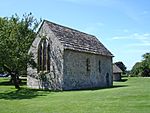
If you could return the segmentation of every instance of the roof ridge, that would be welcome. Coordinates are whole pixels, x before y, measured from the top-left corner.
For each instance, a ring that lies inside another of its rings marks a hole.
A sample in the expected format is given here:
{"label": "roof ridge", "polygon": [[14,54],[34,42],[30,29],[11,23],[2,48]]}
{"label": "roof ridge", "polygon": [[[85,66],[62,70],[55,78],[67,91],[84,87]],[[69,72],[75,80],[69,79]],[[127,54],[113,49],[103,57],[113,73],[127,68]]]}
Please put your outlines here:
{"label": "roof ridge", "polygon": [[61,27],[69,29],[73,31],[74,31],[84,34],[91,36],[96,38],[97,37],[91,34],[83,32],[85,31],[80,31],[76,29],[66,26],[60,25],[62,24],[57,24],[57,23],[46,20],[43,21],[56,25],[57,25]]}

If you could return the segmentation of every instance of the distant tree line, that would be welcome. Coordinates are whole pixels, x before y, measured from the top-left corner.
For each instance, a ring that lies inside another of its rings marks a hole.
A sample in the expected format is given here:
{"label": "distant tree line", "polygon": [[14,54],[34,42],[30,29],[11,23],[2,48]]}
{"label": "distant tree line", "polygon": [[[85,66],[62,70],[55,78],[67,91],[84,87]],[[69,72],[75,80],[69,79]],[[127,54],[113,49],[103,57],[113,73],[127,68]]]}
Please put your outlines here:
{"label": "distant tree line", "polygon": [[137,62],[133,67],[131,71],[131,76],[142,77],[150,77],[150,53],[146,53],[142,56],[143,58],[144,59],[140,62]]}

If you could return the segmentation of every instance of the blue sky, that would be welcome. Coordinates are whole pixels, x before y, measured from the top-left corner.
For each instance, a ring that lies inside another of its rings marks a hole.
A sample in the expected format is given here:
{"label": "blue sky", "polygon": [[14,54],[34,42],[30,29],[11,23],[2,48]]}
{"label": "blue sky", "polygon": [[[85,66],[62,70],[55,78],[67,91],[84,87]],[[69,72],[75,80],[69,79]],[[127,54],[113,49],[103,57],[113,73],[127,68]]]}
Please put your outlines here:
{"label": "blue sky", "polygon": [[16,13],[21,16],[25,13],[31,12],[37,18],[47,19],[47,20],[79,30],[94,35],[112,52],[115,57],[113,59],[114,62],[119,61],[123,61],[127,68],[131,69],[135,62],[142,60],[142,55],[147,52],[150,52],[150,0],[1,0],[0,7],[0,16],[3,17],[7,16],[8,17]]}

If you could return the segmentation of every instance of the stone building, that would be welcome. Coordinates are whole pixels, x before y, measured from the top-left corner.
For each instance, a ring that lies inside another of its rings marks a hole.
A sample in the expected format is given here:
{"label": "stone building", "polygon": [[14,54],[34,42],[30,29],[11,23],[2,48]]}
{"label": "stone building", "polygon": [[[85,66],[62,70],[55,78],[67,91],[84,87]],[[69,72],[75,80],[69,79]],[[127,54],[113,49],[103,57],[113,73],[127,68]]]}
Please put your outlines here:
{"label": "stone building", "polygon": [[113,64],[113,80],[116,81],[121,81],[121,75],[123,71],[115,64]]}
{"label": "stone building", "polygon": [[28,74],[27,79],[27,83],[28,87],[35,88],[47,89],[52,90],[66,90],[83,89],[92,88],[107,87],[111,87],[113,84],[112,71],[112,58],[113,56],[95,36],[84,33],[70,28],[66,27],[44,20],[37,34],[37,36],[33,42],[29,52],[33,54],[35,62],[37,63],[37,68],[32,68],[32,66],[28,66],[27,70]]}

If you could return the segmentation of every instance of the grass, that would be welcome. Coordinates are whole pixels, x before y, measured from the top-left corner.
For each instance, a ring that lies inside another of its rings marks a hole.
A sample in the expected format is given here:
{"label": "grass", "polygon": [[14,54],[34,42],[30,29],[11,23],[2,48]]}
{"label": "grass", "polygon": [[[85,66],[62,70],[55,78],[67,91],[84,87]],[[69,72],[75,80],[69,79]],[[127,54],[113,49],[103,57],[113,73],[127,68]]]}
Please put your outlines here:
{"label": "grass", "polygon": [[7,83],[8,79],[1,79],[0,77],[0,113],[149,113],[150,111],[150,78],[130,78],[129,77],[127,81],[119,82],[115,82],[113,88],[103,89],[92,90],[72,91],[56,92],[44,91],[29,89],[24,85],[22,86],[23,88],[19,91],[14,88],[14,86],[10,85]]}

